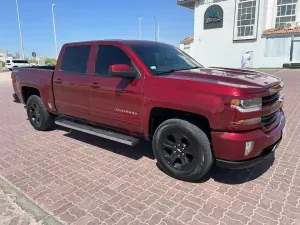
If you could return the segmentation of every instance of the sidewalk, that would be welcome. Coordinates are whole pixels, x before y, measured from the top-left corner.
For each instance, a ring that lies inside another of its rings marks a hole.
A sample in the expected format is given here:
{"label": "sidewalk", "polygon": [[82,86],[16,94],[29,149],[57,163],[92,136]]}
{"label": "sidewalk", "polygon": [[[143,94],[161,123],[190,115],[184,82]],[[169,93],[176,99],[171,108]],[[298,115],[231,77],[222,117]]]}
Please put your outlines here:
{"label": "sidewalk", "polygon": [[12,185],[2,178],[0,176],[0,224],[3,225],[64,225],[55,219],[55,218],[32,201],[26,196],[18,190],[13,187]]}
{"label": "sidewalk", "polygon": [[2,225],[16,224],[29,225],[38,225],[42,223],[37,223],[33,218],[19,207],[13,200],[13,196],[9,196],[5,194],[4,194],[3,190],[0,190],[0,220]]}
{"label": "sidewalk", "polygon": [[8,81],[12,78],[10,76],[11,72],[10,71],[6,71],[4,72],[0,72],[0,82],[3,81]]}

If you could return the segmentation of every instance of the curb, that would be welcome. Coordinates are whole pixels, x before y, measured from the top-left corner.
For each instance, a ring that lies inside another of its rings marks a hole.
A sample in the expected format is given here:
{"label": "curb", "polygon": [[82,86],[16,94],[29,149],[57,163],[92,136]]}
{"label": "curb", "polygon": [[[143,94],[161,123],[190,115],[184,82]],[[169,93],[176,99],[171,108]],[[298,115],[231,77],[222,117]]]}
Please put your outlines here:
{"label": "curb", "polygon": [[40,222],[44,225],[63,225],[65,224],[57,220],[54,216],[47,212],[39,206],[18,190],[14,187],[1,176],[0,177],[0,185],[3,189],[2,190],[5,194],[14,196],[14,200],[13,200],[17,205],[21,207],[21,209],[28,213],[28,214],[32,215],[36,222]]}

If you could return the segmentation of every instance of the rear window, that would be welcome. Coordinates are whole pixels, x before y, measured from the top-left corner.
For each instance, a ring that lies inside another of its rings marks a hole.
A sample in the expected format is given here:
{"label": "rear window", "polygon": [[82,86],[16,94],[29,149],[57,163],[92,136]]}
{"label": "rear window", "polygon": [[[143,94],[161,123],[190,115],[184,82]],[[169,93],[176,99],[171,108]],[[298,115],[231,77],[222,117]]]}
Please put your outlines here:
{"label": "rear window", "polygon": [[10,60],[6,60],[6,63],[10,63]]}
{"label": "rear window", "polygon": [[12,60],[13,63],[28,63],[28,61],[26,60]]}
{"label": "rear window", "polygon": [[65,72],[85,74],[87,71],[88,57],[89,59],[90,50],[91,46],[87,45],[85,46],[77,46],[67,47],[64,53],[62,63],[61,70]]}

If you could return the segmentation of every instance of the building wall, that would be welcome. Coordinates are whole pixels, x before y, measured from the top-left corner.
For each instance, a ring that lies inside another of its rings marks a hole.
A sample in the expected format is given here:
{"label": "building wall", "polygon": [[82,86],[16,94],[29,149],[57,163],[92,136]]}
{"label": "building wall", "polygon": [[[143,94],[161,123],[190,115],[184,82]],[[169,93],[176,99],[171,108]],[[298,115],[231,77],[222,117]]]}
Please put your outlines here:
{"label": "building wall", "polygon": [[186,53],[190,55],[191,51],[191,44],[189,43],[183,43],[185,44],[181,43],[180,45],[180,49],[184,51]]}
{"label": "building wall", "polygon": [[[262,34],[264,30],[274,27],[276,14],[276,0],[259,0],[259,9],[257,21],[257,38],[254,40],[242,40],[234,41],[235,11],[235,0],[227,0],[223,1],[215,0],[203,0],[195,3],[194,20],[194,41],[191,45],[190,54],[198,61],[205,66],[219,66],[239,68],[241,65],[241,56],[247,51],[251,51],[252,56],[251,65],[253,67],[281,67],[283,63],[289,62],[289,56],[279,57],[265,57],[265,48],[266,38],[262,37]],[[206,30],[203,29],[204,19],[204,14],[207,8],[213,4],[219,4],[223,9],[224,13],[223,24],[223,28],[219,28]]]}
{"label": "building wall", "polygon": [[5,62],[6,60],[5,55],[1,50],[0,52],[0,61]]}

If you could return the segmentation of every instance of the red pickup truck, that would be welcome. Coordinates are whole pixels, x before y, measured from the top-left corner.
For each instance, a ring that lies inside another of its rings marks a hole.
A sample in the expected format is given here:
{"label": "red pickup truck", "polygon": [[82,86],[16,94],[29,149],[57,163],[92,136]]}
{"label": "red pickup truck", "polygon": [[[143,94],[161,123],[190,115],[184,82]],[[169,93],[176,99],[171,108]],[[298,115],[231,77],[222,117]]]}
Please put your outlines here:
{"label": "red pickup truck", "polygon": [[55,67],[25,68],[14,68],[11,74],[15,100],[25,103],[30,122],[36,130],[43,131],[51,128],[55,124],[129,145],[136,145],[141,137],[152,141],[153,152],[159,164],[166,173],[178,179],[192,181],[200,179],[215,165],[230,168],[243,168],[250,167],[268,158],[280,143],[285,122],[285,117],[282,110],[283,98],[282,91],[283,83],[279,78],[262,72],[223,68],[205,68],[191,57],[175,47],[167,44],[147,41],[113,40],[106,40],[64,44]]}

